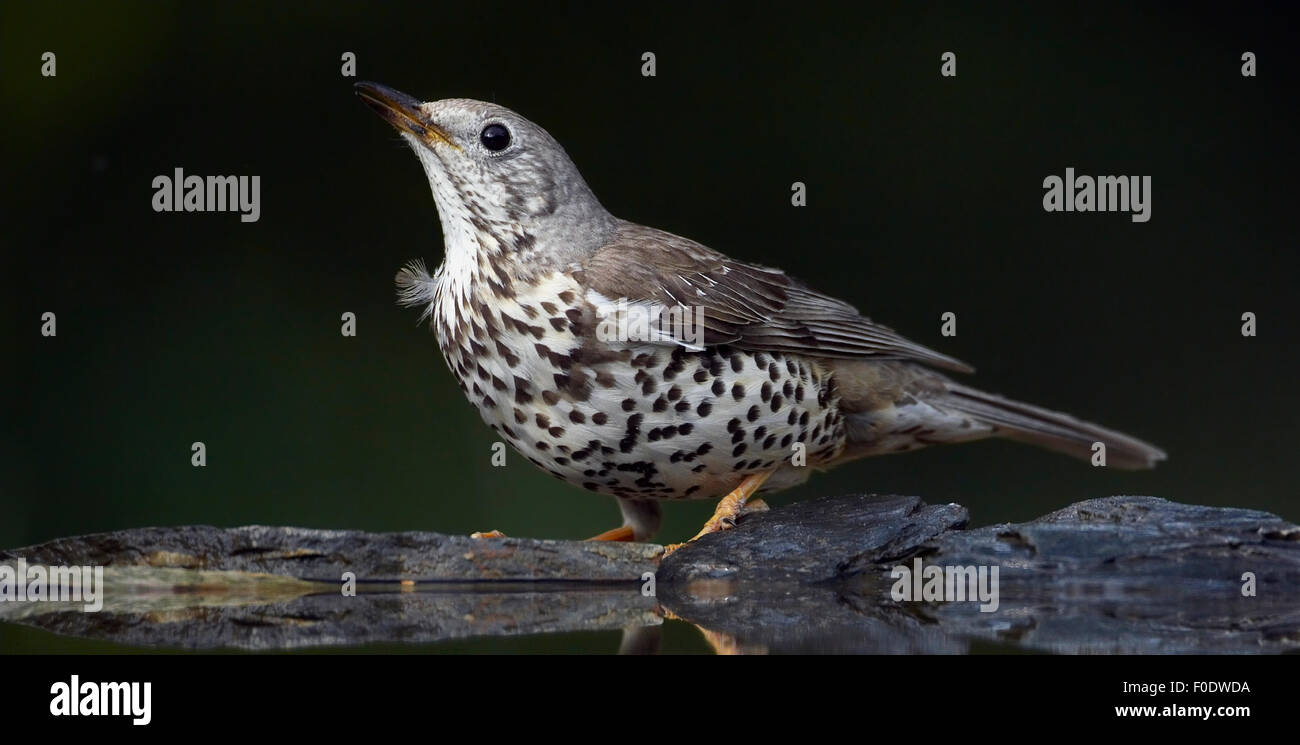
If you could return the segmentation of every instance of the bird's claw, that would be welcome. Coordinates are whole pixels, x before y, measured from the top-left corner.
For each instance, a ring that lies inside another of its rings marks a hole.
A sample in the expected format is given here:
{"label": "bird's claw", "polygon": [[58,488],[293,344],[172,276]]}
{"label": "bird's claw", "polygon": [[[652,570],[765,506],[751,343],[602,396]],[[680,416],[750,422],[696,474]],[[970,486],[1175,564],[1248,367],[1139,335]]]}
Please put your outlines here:
{"label": "bird's claw", "polygon": [[741,519],[751,514],[764,512],[771,509],[763,499],[754,498],[739,507],[733,512],[717,517],[706,525],[705,532],[715,532],[729,530],[735,527]]}

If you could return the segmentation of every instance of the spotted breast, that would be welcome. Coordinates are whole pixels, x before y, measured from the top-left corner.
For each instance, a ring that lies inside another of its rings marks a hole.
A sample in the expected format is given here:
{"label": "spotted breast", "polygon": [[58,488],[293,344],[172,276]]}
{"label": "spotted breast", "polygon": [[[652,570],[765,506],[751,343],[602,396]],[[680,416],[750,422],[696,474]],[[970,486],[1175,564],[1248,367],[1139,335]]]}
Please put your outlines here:
{"label": "spotted breast", "polygon": [[[474,277],[467,300],[449,313],[436,306],[433,313],[439,346],[460,387],[488,424],[533,463],[559,478],[589,490],[624,498],[653,499],[716,498],[729,492],[747,474],[777,471],[769,482],[774,489],[806,480],[810,466],[833,460],[845,446],[845,427],[828,369],[814,361],[794,354],[751,352],[725,346],[693,351],[683,346],[600,339],[597,331],[601,310],[571,272],[555,271],[526,283],[510,282],[508,293]],[[443,271],[433,282],[446,282]]]}

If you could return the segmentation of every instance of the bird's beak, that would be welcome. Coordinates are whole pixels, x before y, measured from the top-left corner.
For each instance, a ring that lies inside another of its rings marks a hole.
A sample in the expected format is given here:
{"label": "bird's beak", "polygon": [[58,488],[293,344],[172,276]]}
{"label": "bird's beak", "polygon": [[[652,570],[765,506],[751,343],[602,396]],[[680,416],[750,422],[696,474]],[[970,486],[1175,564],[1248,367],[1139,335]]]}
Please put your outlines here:
{"label": "bird's beak", "polygon": [[421,102],[408,95],[382,85],[370,82],[359,82],[354,85],[357,95],[378,114],[399,131],[413,136],[430,147],[439,142],[447,145],[457,150],[461,149],[444,130],[428,120],[421,111]]}

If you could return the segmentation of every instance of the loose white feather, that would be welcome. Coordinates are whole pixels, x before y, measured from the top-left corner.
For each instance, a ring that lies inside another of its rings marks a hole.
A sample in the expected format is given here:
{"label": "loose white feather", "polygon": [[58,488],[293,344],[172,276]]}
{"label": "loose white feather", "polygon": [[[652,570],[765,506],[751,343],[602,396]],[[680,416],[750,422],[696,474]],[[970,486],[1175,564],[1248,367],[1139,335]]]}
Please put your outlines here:
{"label": "loose white feather", "polygon": [[405,307],[423,307],[418,323],[423,322],[431,317],[433,313],[437,282],[429,273],[422,259],[416,259],[409,262],[397,274],[395,280],[398,292],[398,304]]}

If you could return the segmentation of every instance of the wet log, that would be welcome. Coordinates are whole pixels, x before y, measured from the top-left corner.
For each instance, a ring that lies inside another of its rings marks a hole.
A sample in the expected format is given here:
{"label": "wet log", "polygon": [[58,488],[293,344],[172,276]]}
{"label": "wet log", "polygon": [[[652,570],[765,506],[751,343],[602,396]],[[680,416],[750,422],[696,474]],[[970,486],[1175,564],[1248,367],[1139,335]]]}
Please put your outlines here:
{"label": "wet log", "polygon": [[[1252,510],[1195,506],[1149,497],[1115,497],[1083,501],[1030,522],[965,529],[966,512],[956,505],[928,506],[914,498],[843,497],[800,504],[744,519],[734,530],[706,538],[665,560],[659,571],[662,602],[681,617],[734,640],[738,648],[773,651],[939,652],[1023,647],[1063,653],[1205,653],[1282,652],[1300,648],[1300,528],[1269,513]],[[900,579],[916,577],[918,567],[965,577],[967,569],[997,570],[997,609],[975,600],[895,598]]]}
{"label": "wet log", "polygon": [[[1300,648],[1300,528],[1273,515],[1251,510],[1193,506],[1151,497],[1115,497],[1084,501],[1030,522],[968,529],[969,515],[960,505],[928,505],[915,497],[858,496],[817,499],[746,516],[731,530],[705,537],[661,560],[661,546],[509,538],[480,540],[432,533],[374,533],[257,526],[228,529],[208,527],[147,528],[63,539],[0,553],[0,564],[105,566],[104,608],[87,614],[78,603],[0,602],[0,619],[67,634],[147,647],[279,649],[587,630],[636,629],[623,648],[645,652],[664,616],[694,623],[721,652],[961,652],[1026,648],[1067,653],[1130,652],[1281,652]],[[901,570],[916,573],[976,570],[996,568],[996,605],[945,596],[898,597]]]}

